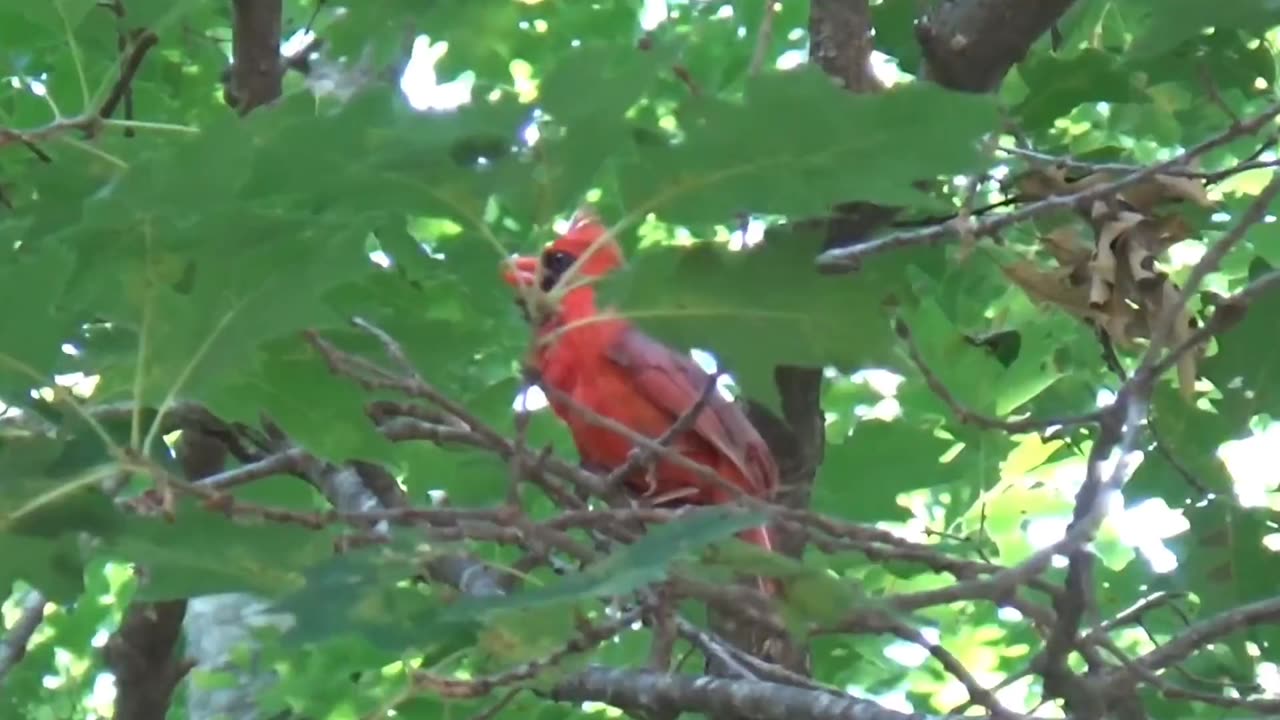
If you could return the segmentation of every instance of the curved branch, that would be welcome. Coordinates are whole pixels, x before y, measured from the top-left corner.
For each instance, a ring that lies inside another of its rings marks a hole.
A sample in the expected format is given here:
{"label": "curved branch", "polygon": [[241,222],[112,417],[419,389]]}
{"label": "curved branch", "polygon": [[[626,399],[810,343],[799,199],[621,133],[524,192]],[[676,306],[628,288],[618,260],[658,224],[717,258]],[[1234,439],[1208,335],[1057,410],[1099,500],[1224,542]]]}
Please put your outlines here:
{"label": "curved branch", "polygon": [[1227,611],[1192,626],[1169,642],[1136,659],[1136,663],[1151,671],[1160,670],[1182,661],[1215,640],[1234,632],[1259,625],[1280,623],[1280,597],[1274,597]]}
{"label": "curved branch", "polygon": [[987,92],[995,89],[1012,66],[1021,60],[1035,41],[1052,28],[1055,22],[1073,5],[1075,0],[1039,0],[1035,2],[1020,0],[966,0],[938,4],[920,18],[916,26],[917,37],[925,59],[924,76],[950,89],[974,92]]}
{"label": "curved branch", "polygon": [[547,694],[551,699],[563,702],[597,701],[616,706],[648,709],[660,715],[665,712],[699,712],[713,717],[731,715],[749,720],[887,720],[939,720],[949,716],[933,716],[901,713],[867,700],[826,692],[804,689],[762,681],[735,680],[603,667],[593,667],[557,685]]}

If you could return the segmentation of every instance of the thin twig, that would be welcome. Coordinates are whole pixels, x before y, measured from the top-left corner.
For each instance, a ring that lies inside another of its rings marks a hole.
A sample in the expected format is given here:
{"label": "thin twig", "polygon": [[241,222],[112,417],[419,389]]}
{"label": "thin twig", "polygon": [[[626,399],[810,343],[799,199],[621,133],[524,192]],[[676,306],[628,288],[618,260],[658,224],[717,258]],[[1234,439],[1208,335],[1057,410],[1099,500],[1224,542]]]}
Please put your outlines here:
{"label": "thin twig", "polygon": [[653,441],[655,447],[639,447],[632,450],[624,463],[610,472],[604,479],[606,487],[614,487],[637,470],[649,468],[657,457],[657,451],[668,448],[677,437],[694,426],[698,417],[707,406],[715,392],[720,373],[718,372],[710,376],[699,396],[691,406],[684,412],[657,438]]}
{"label": "thin twig", "polygon": [[980,414],[965,407],[946,386],[924,359],[908,323],[897,317],[893,325],[895,332],[905,343],[909,357],[921,374],[929,387],[952,411],[961,422],[985,429],[1000,430],[1011,433],[1020,433],[1045,430],[1056,427],[1073,427],[1097,422],[1101,416],[1101,410],[1075,416],[1044,418],[1030,417],[1018,420],[1004,420]]}
{"label": "thin twig", "polygon": [[1242,319],[1250,304],[1260,296],[1280,287],[1280,269],[1266,274],[1250,283],[1239,292],[1218,303],[1214,312],[1204,324],[1180,343],[1158,359],[1152,353],[1126,385],[1120,389],[1124,393],[1130,385],[1139,382],[1149,383],[1177,364],[1181,357],[1197,348],[1213,336],[1221,333],[1233,326]]}
{"label": "thin twig", "polygon": [[983,687],[954,655],[938,644],[931,642],[916,628],[903,622],[893,620],[890,624],[890,631],[899,638],[924,648],[950,674],[964,686],[970,697],[970,701],[991,711],[993,718],[1000,719],[1019,718],[1023,716],[1007,709],[995,698],[991,691]]}
{"label": "thin twig", "polygon": [[1099,457],[1115,458],[1115,466],[1109,477],[1103,482],[1090,507],[1076,524],[1066,532],[1062,539],[1036,552],[1017,565],[997,572],[985,578],[963,581],[944,588],[886,597],[886,601],[896,608],[907,611],[974,598],[992,598],[1004,596],[1015,587],[1025,583],[1045,570],[1055,556],[1071,554],[1091,539],[1104,518],[1112,496],[1124,486],[1132,472],[1130,453],[1135,446],[1139,428],[1146,414],[1150,388],[1144,391],[1121,395],[1104,413],[1100,422],[1101,433],[1095,444],[1103,444],[1107,452],[1100,452]]}
{"label": "thin twig", "polygon": [[[1110,196],[1167,170],[1183,166],[1192,160],[1236,139],[1256,132],[1280,114],[1280,103],[1276,103],[1249,120],[1235,125],[1169,160],[1148,166],[1111,182],[1097,185],[1073,194],[1051,196],[1015,211],[966,225],[965,231],[975,236],[990,235],[1005,228],[1047,213],[1068,209],[1099,198]],[[855,271],[864,259],[898,248],[939,244],[962,230],[953,223],[945,223],[913,232],[893,233],[856,245],[828,250],[819,255],[816,261],[818,267],[828,271]]]}
{"label": "thin twig", "polygon": [[549,385],[541,385],[544,392],[549,398],[562,402],[572,407],[573,411],[589,423],[622,435],[639,448],[654,453],[662,459],[693,472],[703,479],[727,491],[734,497],[741,500],[754,509],[767,509],[769,504],[748,494],[745,490],[719,475],[714,469],[690,459],[671,448],[661,446],[654,440],[611,418],[604,416],[585,406],[569,394]]}
{"label": "thin twig", "polygon": [[748,77],[756,77],[763,68],[764,62],[772,42],[774,21],[776,12],[775,0],[763,0],[762,17],[756,35],[756,40],[748,69]]}
{"label": "thin twig", "polygon": [[100,106],[97,116],[103,119],[111,117],[114,113],[119,103],[126,98],[131,89],[133,81],[143,62],[148,52],[158,44],[158,37],[152,32],[143,30],[135,34],[134,43],[129,53],[122,58],[120,74],[113,86],[111,91]]}
{"label": "thin twig", "polygon": [[638,607],[614,619],[582,630],[579,635],[557,650],[537,659],[496,674],[467,679],[447,677],[426,672],[414,673],[413,684],[415,690],[431,690],[444,698],[459,698],[480,697],[490,693],[494,690],[531,679],[573,655],[587,651],[614,637],[621,631],[634,624],[643,614]]}
{"label": "thin twig", "polygon": [[1183,283],[1176,300],[1165,307],[1152,331],[1147,357],[1153,357],[1164,349],[1168,341],[1172,337],[1177,320],[1181,317],[1189,298],[1197,292],[1205,277],[1216,270],[1229,252],[1242,241],[1248,230],[1263,220],[1272,202],[1280,193],[1280,174],[1276,174],[1250,204],[1229,231],[1210,247],[1195,265]]}
{"label": "thin twig", "polygon": [[1280,597],[1274,597],[1235,608],[1221,613],[1188,628],[1170,641],[1138,658],[1135,662],[1149,670],[1158,671],[1183,661],[1212,642],[1239,630],[1266,624],[1280,624]]}

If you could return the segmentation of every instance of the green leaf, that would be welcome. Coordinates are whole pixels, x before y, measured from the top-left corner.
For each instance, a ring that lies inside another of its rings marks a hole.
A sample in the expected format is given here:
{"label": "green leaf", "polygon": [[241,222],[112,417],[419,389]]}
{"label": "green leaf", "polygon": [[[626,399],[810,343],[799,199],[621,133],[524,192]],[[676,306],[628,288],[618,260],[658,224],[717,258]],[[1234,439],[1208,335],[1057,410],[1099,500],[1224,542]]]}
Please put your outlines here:
{"label": "green leaf", "polygon": [[1134,42],[1130,52],[1139,57],[1156,55],[1197,34],[1202,28],[1213,27],[1219,30],[1239,29],[1259,33],[1280,23],[1280,8],[1268,0],[1224,0],[1210,4],[1193,0],[1125,0],[1121,5],[1129,5],[1146,13],[1146,22],[1142,32]]}
{"label": "green leaf", "polygon": [[826,624],[847,616],[857,610],[888,610],[888,607],[874,601],[863,590],[859,583],[834,575],[825,567],[805,564],[797,560],[740,541],[732,540],[714,544],[702,564],[710,569],[729,568],[742,575],[773,577],[779,580],[784,588],[781,599],[792,620],[800,627],[805,623]]}
{"label": "green leaf", "polygon": [[1224,611],[1242,604],[1274,596],[1274,579],[1280,571],[1280,555],[1268,548],[1263,538],[1280,530],[1271,511],[1264,508],[1239,508],[1228,497],[1184,510],[1191,529],[1188,533],[1165,542],[1181,559],[1181,583],[1199,596],[1205,611],[1213,613]]}
{"label": "green leaf", "polygon": [[195,0],[131,0],[125,8],[127,25],[135,27],[145,27],[153,31],[160,31],[181,19],[186,18],[190,21],[192,7],[201,5]]}
{"label": "green leaf", "polygon": [[230,385],[221,389],[209,405],[218,416],[227,421],[256,422],[264,411],[297,443],[326,459],[339,463],[354,459],[373,461],[390,459],[393,455],[392,445],[365,416],[366,395],[350,380],[331,373],[319,355],[299,338],[291,338],[283,342],[271,344],[257,371],[240,373]]}
{"label": "green leaf", "polygon": [[766,516],[758,512],[747,513],[720,506],[693,508],[672,521],[653,528],[639,540],[582,571],[568,574],[542,587],[524,590],[505,597],[468,599],[451,606],[445,615],[451,619],[488,617],[494,613],[568,604],[596,597],[625,595],[647,584],[661,580],[666,576],[669,566],[677,557],[694,552],[733,533],[763,524]]}
{"label": "green leaf", "polygon": [[[174,248],[175,235],[147,243],[148,230],[144,228],[143,251],[99,287],[87,288],[88,299],[107,303],[101,312],[115,322],[135,330],[139,337],[139,361],[144,365],[139,388],[132,373],[107,382],[104,392],[140,393],[140,402],[157,403],[174,392],[198,399],[207,398],[233,372],[251,367],[259,344],[306,329],[343,324],[323,300],[329,289],[371,271],[371,266],[355,237],[322,233],[322,227],[303,225],[303,218],[250,218],[246,212],[240,217],[248,234],[239,238],[195,243],[199,231],[214,232],[220,219],[215,216],[204,228],[193,228],[189,249]],[[267,239],[268,229],[284,233]]]}
{"label": "green leaf", "polygon": [[330,534],[295,525],[277,524],[251,524],[237,521],[190,503],[181,503],[173,521],[147,518],[132,519],[128,525],[129,532],[111,542],[112,554],[147,568],[147,575],[137,594],[139,600],[155,601],[225,592],[250,592],[267,596],[278,596],[304,584],[304,570],[329,557],[332,552],[333,540]]}
{"label": "green leaf", "polygon": [[[704,243],[687,248],[645,249],[626,272],[604,284],[609,294],[616,283],[618,312],[658,338],[677,348],[699,348],[712,352],[750,397],[775,408],[778,398],[773,383],[773,366],[780,364],[816,366],[833,365],[848,372],[869,365],[894,366],[893,337],[883,305],[892,294],[903,298],[910,290],[908,269],[917,264],[932,268],[941,255],[935,250],[904,251],[871,260],[854,279],[815,274],[812,262],[819,245],[816,238],[787,237],[770,241],[749,251],[732,253]],[[787,292],[765,292],[769,287],[785,287]]]}
{"label": "green leaf", "polygon": [[384,653],[388,662],[410,647],[418,652],[442,657],[474,644],[480,626],[470,618],[446,617],[447,608],[438,596],[425,594],[417,587],[400,583],[415,573],[414,564],[402,557],[375,549],[345,553],[309,567],[301,574],[306,583],[295,586],[275,603],[276,608],[294,615],[295,624],[285,635],[284,641],[294,646],[309,646],[336,636],[357,635]]}
{"label": "green leaf", "polygon": [[577,614],[569,612],[562,606],[542,606],[531,608],[520,608],[497,614],[486,622],[479,636],[479,646],[494,658],[502,661],[504,665],[536,660],[563,647],[568,640],[577,634]]}
{"label": "green leaf", "polygon": [[630,212],[660,211],[666,221],[684,223],[722,222],[744,211],[797,216],[820,216],[833,205],[851,198],[888,204],[921,205],[929,200],[911,185],[925,176],[964,172],[980,160],[979,138],[996,127],[997,115],[993,100],[987,96],[952,92],[927,84],[911,84],[874,94],[852,94],[840,88],[814,67],[783,73],[766,73],[748,82],[746,102],[736,103],[708,98],[690,106],[680,118],[685,140],[668,148],[651,148],[617,165],[623,201]]}
{"label": "green leaf", "polygon": [[588,120],[605,121],[620,117],[640,99],[656,76],[670,67],[671,53],[665,49],[637,52],[635,48],[615,43],[594,42],[580,45],[565,52],[542,80],[539,91],[540,105],[550,116],[572,124]]}
{"label": "green leaf", "polygon": [[1035,57],[1019,67],[1019,75],[1030,91],[1028,97],[1016,107],[1015,113],[1027,127],[1050,127],[1056,118],[1067,115],[1081,104],[1102,101],[1114,103],[1143,101],[1147,98],[1136,85],[1129,68],[1122,64],[1120,57],[1101,50],[1087,49],[1072,57],[1064,58],[1043,55]]}
{"label": "green leaf", "polygon": [[1172,507],[1183,507],[1199,502],[1203,490],[1220,496],[1219,502],[1229,502],[1233,494],[1233,480],[1217,451],[1222,444],[1247,434],[1249,428],[1242,420],[1191,405],[1171,386],[1163,385],[1157,388],[1152,401],[1150,424],[1157,433],[1164,452],[1157,451],[1148,453],[1126,486],[1126,497],[1157,497],[1163,499]]}
{"label": "green leaf", "polygon": [[[935,302],[925,299],[918,306],[902,312],[927,367],[961,404],[973,411],[990,415],[995,414],[999,403],[998,388],[1009,388],[1001,384],[1008,372],[995,357],[976,346],[954,326]],[[921,383],[917,388],[918,396],[912,399],[923,405],[938,405],[941,401]],[[953,413],[943,404],[940,409],[947,417]]]}
{"label": "green leaf", "polygon": [[125,531],[123,519],[110,500],[97,488],[97,481],[106,477],[99,462],[85,466],[72,458],[84,458],[85,450],[75,439],[65,442],[36,435],[0,434],[0,587],[6,588],[19,579],[31,584],[55,602],[71,602],[83,591],[85,557],[80,547],[84,534],[98,538],[112,538]]}
{"label": "green leaf", "polygon": [[[77,28],[92,10],[96,4],[95,0],[50,0],[43,3],[21,3],[21,13],[29,20],[59,31]],[[13,12],[10,8],[3,9]]]}
{"label": "green leaf", "polygon": [[659,578],[672,559],[680,555],[692,553],[731,534],[764,524],[768,516],[757,511],[745,512],[728,507],[712,506],[689,509],[673,521],[649,529],[641,539],[589,568],[587,573],[599,576],[611,576],[611,582],[619,587],[608,594],[619,595]]}
{"label": "green leaf", "polygon": [[952,445],[931,432],[900,421],[891,422],[868,420],[856,425],[852,434],[841,443],[828,447],[814,487],[814,505],[842,517],[857,520],[885,520],[905,517],[908,511],[897,504],[897,495],[909,490],[941,484],[951,480],[940,464],[940,457]]}
{"label": "green leaf", "polygon": [[84,562],[78,549],[76,539],[70,535],[55,539],[24,536],[0,532],[0,588],[7,592],[15,580],[22,580],[35,588],[51,601],[57,603],[71,603],[84,591]]}
{"label": "green leaf", "polygon": [[[61,457],[45,468],[27,467],[8,477],[0,487],[0,531],[36,537],[54,538],[85,532],[108,538],[121,530],[122,517],[111,502],[98,487],[98,483],[111,475],[112,467],[102,464],[71,474],[54,470]],[[7,446],[0,460],[6,469],[11,471],[25,463],[15,463],[13,456],[19,452]],[[76,452],[68,445],[64,451]]]}
{"label": "green leaf", "polygon": [[1243,422],[1254,414],[1265,413],[1280,415],[1280,353],[1275,342],[1274,324],[1270,320],[1280,314],[1280,293],[1265,293],[1249,305],[1241,321],[1219,336],[1219,351],[1204,361],[1202,365],[1204,375],[1213,381],[1225,397],[1217,404],[1221,412]]}
{"label": "green leaf", "polygon": [[510,483],[510,468],[498,458],[470,449],[437,446],[426,442],[414,442],[396,451],[404,472],[407,491],[411,497],[421,500],[427,498],[431,491],[443,491],[451,506],[464,507],[486,507],[502,500]]}
{"label": "green leaf", "polygon": [[31,401],[27,391],[31,388],[52,383],[53,366],[61,352],[61,345],[71,339],[74,328],[74,318],[63,304],[63,294],[71,272],[73,258],[69,252],[55,246],[48,245],[10,254],[0,269],[0,307],[9,308],[0,324],[0,400],[14,405],[25,405]]}

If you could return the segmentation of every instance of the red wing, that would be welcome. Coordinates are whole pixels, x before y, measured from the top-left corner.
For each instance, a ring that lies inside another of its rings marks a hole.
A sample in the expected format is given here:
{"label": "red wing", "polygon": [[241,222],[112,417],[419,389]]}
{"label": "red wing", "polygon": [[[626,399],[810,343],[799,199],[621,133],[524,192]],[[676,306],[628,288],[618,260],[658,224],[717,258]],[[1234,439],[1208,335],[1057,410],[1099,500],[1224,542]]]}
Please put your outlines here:
{"label": "red wing", "polygon": [[[670,414],[672,423],[691,408],[704,391],[712,378],[689,357],[676,352],[636,329],[630,327],[622,333],[606,352],[607,358],[630,374],[638,391],[650,401]],[[770,497],[778,483],[778,469],[767,446],[740,409],[713,390],[709,401],[695,420],[692,429],[738,467],[743,477]]]}

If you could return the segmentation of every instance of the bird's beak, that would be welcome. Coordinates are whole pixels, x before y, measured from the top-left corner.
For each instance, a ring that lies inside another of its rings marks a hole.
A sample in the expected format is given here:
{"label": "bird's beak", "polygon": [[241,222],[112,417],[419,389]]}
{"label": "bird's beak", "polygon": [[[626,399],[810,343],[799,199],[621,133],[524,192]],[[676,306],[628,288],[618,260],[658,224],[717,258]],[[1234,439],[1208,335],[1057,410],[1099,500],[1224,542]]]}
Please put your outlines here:
{"label": "bird's beak", "polygon": [[501,261],[500,268],[504,281],[513,287],[532,287],[536,283],[539,261],[536,257],[517,256],[517,257]]}

